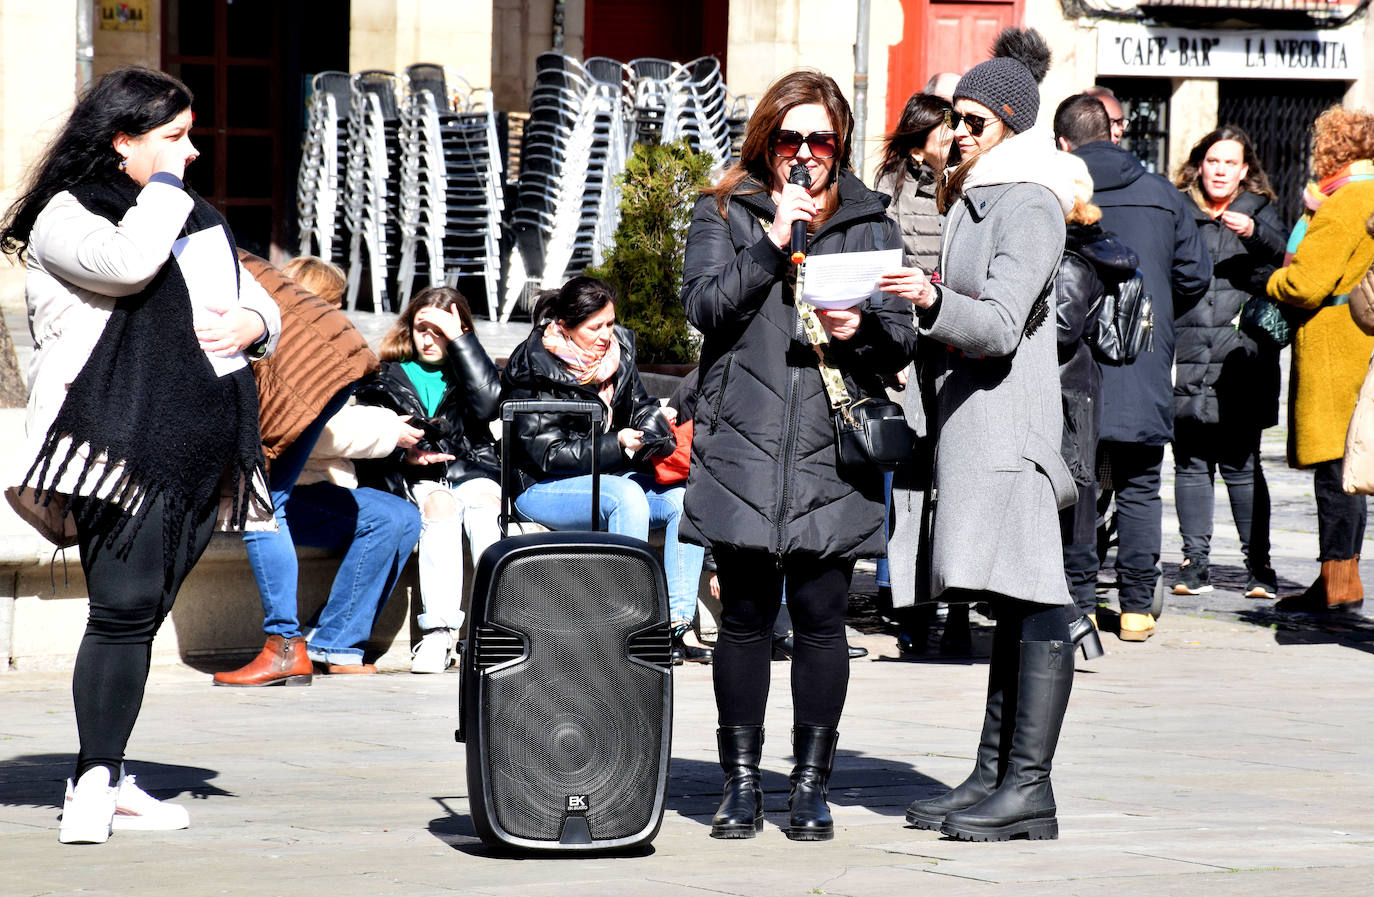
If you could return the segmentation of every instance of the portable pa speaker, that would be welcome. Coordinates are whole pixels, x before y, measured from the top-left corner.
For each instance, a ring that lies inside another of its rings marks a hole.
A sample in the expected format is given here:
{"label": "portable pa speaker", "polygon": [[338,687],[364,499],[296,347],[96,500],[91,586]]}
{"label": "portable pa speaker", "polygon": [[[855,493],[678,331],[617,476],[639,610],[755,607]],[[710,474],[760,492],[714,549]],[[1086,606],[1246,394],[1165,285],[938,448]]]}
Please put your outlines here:
{"label": "portable pa speaker", "polygon": [[526,851],[573,852],[629,848],[652,840],[661,825],[669,767],[672,705],[672,671],[665,574],[658,554],[641,540],[599,532],[557,532],[511,536],[492,545],[480,558],[474,578],[467,648],[463,656],[460,739],[466,743],[468,793],[473,824],[485,844]]}

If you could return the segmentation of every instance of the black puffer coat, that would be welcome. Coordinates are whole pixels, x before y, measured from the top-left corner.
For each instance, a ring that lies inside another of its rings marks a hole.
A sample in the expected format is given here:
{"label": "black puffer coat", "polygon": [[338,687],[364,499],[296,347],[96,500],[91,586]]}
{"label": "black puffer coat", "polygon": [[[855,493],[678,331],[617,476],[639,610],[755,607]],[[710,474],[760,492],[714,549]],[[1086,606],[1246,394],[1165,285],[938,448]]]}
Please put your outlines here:
{"label": "black puffer coat", "polygon": [[456,385],[448,390],[432,417],[427,416],[414,385],[399,362],[385,362],[377,375],[361,384],[355,392],[359,404],[383,406],[403,415],[411,415],[411,425],[427,430],[420,447],[456,456],[448,464],[410,465],[402,463],[403,449],[384,459],[357,462],[360,483],[406,497],[408,482],[445,478],[452,486],[476,477],[499,478],[500,457],[488,424],[499,415],[500,386],[499,372],[473,332],[468,332],[447,344],[447,369]]}
{"label": "black puffer coat", "polygon": [[[776,210],[767,192],[732,196],[727,219],[720,215],[715,197],[703,197],[696,205],[687,241],[682,298],[689,319],[704,335],[683,538],[704,546],[719,543],[777,554],[798,553],[832,557],[871,557],[885,554],[883,476],[877,468],[837,470],[833,423],[813,348],[805,341],[786,280],[788,259],[766,235],[760,219],[771,220]],[[910,304],[902,300],[873,303],[863,305],[862,324],[851,340],[830,342],[830,361],[843,372],[852,399],[885,395],[879,377],[900,370],[910,359],[916,340]],[[885,213],[885,199],[870,191],[852,174],[842,173],[836,212],[814,233],[809,250],[812,255],[901,247],[900,233]]]}
{"label": "black puffer coat", "polygon": [[1101,225],[1137,253],[1146,291],[1152,299],[1154,322],[1154,347],[1126,365],[1102,365],[1103,385],[1102,439],[1154,446],[1166,445],[1173,437],[1173,379],[1175,306],[1186,307],[1205,293],[1211,277],[1211,260],[1201,240],[1188,202],[1168,180],[1146,171],[1133,155],[1106,140],[1081,146],[1072,152],[1086,162],[1094,183],[1093,202],[1103,210]]}
{"label": "black puffer coat", "polygon": [[1066,244],[1053,285],[1053,295],[1056,307],[1059,372],[1064,414],[1063,456],[1077,484],[1087,486],[1096,484],[1095,455],[1101,421],[1101,374],[1085,336],[1089,321],[1096,313],[1107,288],[1129,278],[1139,263],[1136,255],[1113,235],[1105,232],[1097,225],[1070,224],[1066,230]]}
{"label": "black puffer coat", "polygon": [[[658,400],[648,394],[635,366],[635,336],[631,330],[617,324],[614,329],[620,351],[620,363],[614,375],[610,417],[594,440],[589,435],[587,418],[574,415],[552,414],[522,415],[514,421],[511,451],[516,475],[512,488],[521,493],[536,482],[588,474],[591,469],[591,451],[597,451],[602,474],[618,473],[632,466],[618,442],[618,432],[624,428],[646,429],[653,433],[661,429]],[[596,389],[577,383],[564,365],[544,348],[542,341],[543,327],[536,325],[527,339],[513,351],[502,374],[502,401],[528,399],[599,401]]]}
{"label": "black puffer coat", "polygon": [[1282,262],[1286,238],[1276,211],[1267,198],[1244,191],[1227,209],[1253,218],[1255,232],[1245,240],[1190,201],[1200,235],[1214,263],[1209,291],[1195,304],[1180,308],[1176,316],[1176,360],[1174,394],[1175,421],[1225,425],[1241,433],[1254,432],[1278,423],[1278,394],[1280,386],[1278,351],[1268,344],[1261,345],[1235,326],[1242,307],[1252,295],[1264,295],[1267,278]]}

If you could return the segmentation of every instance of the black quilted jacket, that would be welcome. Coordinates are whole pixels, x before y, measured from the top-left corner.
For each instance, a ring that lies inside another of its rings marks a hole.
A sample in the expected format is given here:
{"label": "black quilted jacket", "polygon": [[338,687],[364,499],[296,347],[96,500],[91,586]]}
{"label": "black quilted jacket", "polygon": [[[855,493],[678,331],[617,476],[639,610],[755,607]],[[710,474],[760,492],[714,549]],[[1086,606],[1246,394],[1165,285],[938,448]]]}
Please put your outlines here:
{"label": "black quilted jacket", "polygon": [[[776,210],[766,192],[733,196],[723,219],[714,197],[703,197],[695,207],[687,242],[682,297],[689,320],[704,334],[683,537],[700,545],[724,544],[778,554],[799,553],[833,557],[875,557],[885,555],[883,476],[878,469],[837,470],[829,404],[812,347],[805,341],[785,278],[789,262],[766,236],[760,219],[771,220]],[[830,362],[843,371],[851,397],[883,396],[880,375],[896,372],[908,364],[916,343],[910,304],[901,299],[864,305],[860,331],[850,340],[830,343]],[[811,255],[902,247],[897,227],[885,214],[885,200],[847,172],[841,178],[837,211],[812,235]]]}

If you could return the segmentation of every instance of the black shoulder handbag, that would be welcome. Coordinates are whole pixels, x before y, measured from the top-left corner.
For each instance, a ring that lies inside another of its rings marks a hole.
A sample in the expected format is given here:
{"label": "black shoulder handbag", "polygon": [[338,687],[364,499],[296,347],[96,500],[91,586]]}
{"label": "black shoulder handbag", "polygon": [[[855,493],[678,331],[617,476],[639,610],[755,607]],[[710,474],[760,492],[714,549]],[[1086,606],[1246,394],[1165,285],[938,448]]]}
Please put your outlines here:
{"label": "black shoulder handbag", "polygon": [[900,405],[884,398],[865,397],[857,401],[852,400],[844,383],[841,373],[826,361],[822,348],[827,338],[812,306],[799,300],[796,305],[807,339],[816,351],[819,367],[831,406],[836,441],[837,463],[840,467],[876,466],[883,469],[891,469],[913,458],[913,436]]}

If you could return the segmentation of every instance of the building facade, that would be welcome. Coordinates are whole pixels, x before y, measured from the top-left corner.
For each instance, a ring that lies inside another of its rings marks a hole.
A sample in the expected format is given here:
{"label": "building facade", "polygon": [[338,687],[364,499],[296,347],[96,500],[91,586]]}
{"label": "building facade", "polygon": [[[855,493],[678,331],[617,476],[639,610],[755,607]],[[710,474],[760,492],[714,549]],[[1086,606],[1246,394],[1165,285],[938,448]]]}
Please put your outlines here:
{"label": "building facade", "polygon": [[[492,87],[498,110],[525,109],[537,54],[553,48],[574,56],[720,58],[732,94],[757,96],[779,74],[803,65],[826,71],[851,95],[861,80],[866,88],[860,168],[868,174],[905,101],[935,71],[962,71],[984,58],[994,34],[1005,25],[1033,25],[1045,34],[1056,56],[1043,90],[1045,115],[1064,97],[1097,83],[1114,89],[1128,110],[1127,145],[1156,171],[1173,172],[1197,138],[1223,121],[1248,129],[1286,199],[1301,187],[1311,120],[1330,103],[1374,106],[1369,68],[1374,56],[1367,0],[837,0],[338,0],[0,0],[0,192],[7,204],[86,78],[131,62],[162,68],[183,78],[197,94],[194,138],[203,152],[189,179],[223,211],[245,248],[280,259],[294,242],[294,183],[309,75],[320,70],[401,70],[413,61],[441,62],[476,87]],[[0,294],[12,304],[20,271],[0,272]],[[854,49],[861,24],[867,28],[867,57],[857,66]]]}

